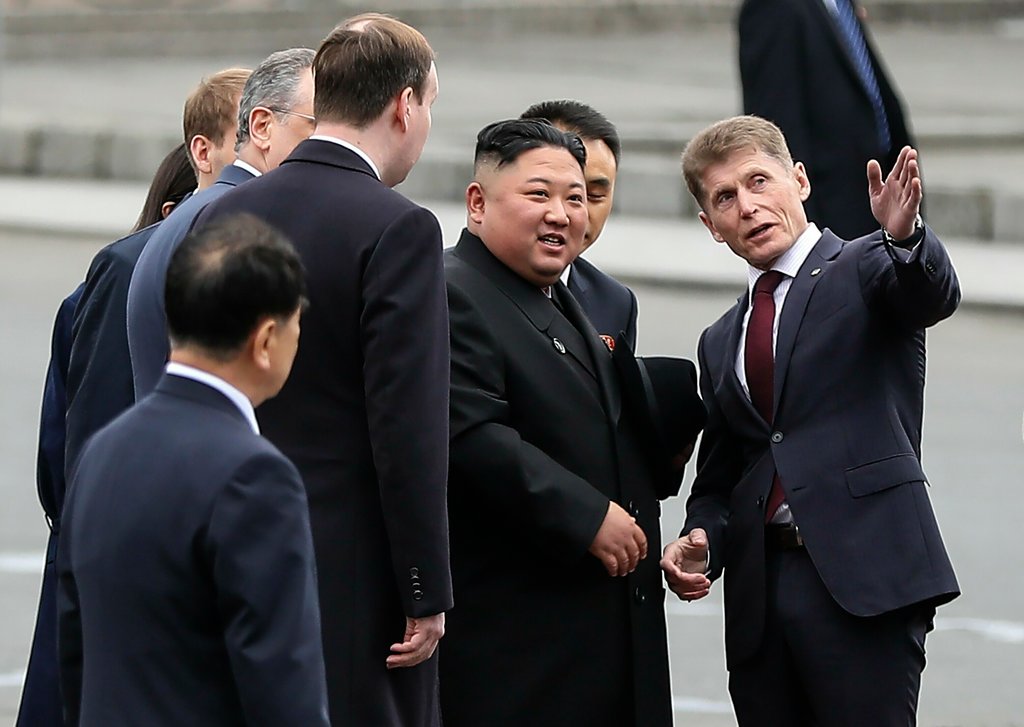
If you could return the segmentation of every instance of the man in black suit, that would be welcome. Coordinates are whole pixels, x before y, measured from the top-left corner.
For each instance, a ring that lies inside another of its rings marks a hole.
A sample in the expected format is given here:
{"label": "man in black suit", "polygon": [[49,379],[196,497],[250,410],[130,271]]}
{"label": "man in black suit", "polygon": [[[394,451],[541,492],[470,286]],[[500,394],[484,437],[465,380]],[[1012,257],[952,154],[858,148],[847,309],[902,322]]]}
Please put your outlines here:
{"label": "man in black suit", "polygon": [[662,727],[672,723],[662,584],[656,559],[645,559],[648,549],[659,551],[659,504],[654,475],[626,409],[610,352],[559,277],[582,247],[588,223],[584,168],[587,154],[580,139],[536,118],[490,124],[478,136],[474,180],[467,189],[468,227],[445,259],[452,343],[449,509],[451,524],[453,578],[458,599],[441,654],[441,695],[445,727],[562,725]]}
{"label": "man in black suit", "polygon": [[903,146],[913,145],[899,98],[861,20],[863,12],[855,0],[745,0],[739,14],[739,58],[744,113],[768,118],[782,128],[793,157],[811,170],[815,193],[806,203],[807,217],[847,239],[865,235],[877,229],[864,184],[867,161],[877,158],[885,175],[891,170]]}
{"label": "man in black suit", "polygon": [[[560,129],[577,134],[585,144],[587,155],[585,171],[589,222],[581,253],[597,241],[611,212],[617,171],[621,153],[621,144],[616,128],[604,116],[588,105],[576,101],[562,100],[538,103],[527,109],[519,118],[544,118]],[[637,300],[632,291],[582,257],[577,257],[566,269],[561,279],[580,304],[590,321],[606,341],[612,341],[623,331],[631,349],[636,351],[637,323]]]}
{"label": "man in black suit", "polygon": [[743,116],[716,123],[691,140],[683,157],[684,176],[712,236],[748,263],[749,291],[700,337],[701,390],[709,414],[681,538],[668,546],[662,563],[673,591],[688,600],[705,596],[712,581],[725,571],[726,652],[732,699],[740,725],[762,727],[913,725],[924,658],[924,640],[936,606],[960,593],[934,517],[920,460],[925,360],[925,329],[952,314],[961,299],[956,274],[940,241],[918,216],[922,192],[915,151],[906,146],[884,183],[877,161],[868,165],[867,184],[880,233],[848,242],[808,222],[802,204],[812,192],[803,163],[793,163],[779,128],[759,117]]}
{"label": "man in black suit", "polygon": [[171,360],[156,390],[89,440],[73,473],[65,510],[65,529],[58,552],[58,625],[62,691],[67,724],[72,727],[123,725],[329,725],[312,545],[305,491],[295,466],[259,434],[253,407],[277,393],[287,377],[297,348],[304,288],[301,262],[285,239],[257,219],[239,217],[189,237],[177,250],[167,274],[167,316],[173,342]]}
{"label": "man in black suit", "polygon": [[319,49],[314,63],[316,132],[273,173],[243,186],[209,206],[199,223],[241,210],[257,214],[292,238],[309,272],[310,306],[294,373],[279,397],[259,410],[260,423],[269,438],[297,464],[308,489],[317,559],[331,717],[337,724],[422,727],[438,725],[437,660],[431,657],[444,629],[444,612],[452,606],[446,509],[449,355],[440,227],[434,215],[394,191],[418,159],[430,129],[430,108],[439,91],[432,49],[418,31],[394,19],[370,13],[350,19],[331,32]]}
{"label": "man in black suit", "polygon": [[273,53],[255,69],[243,88],[238,109],[238,127],[234,161],[223,168],[215,184],[185,201],[151,238],[140,255],[132,275],[127,298],[127,332],[135,397],[140,398],[151,391],[160,377],[168,355],[166,319],[163,308],[163,286],[170,258],[206,205],[235,187],[276,167],[313,130],[311,66],[314,51],[304,48],[294,48]]}

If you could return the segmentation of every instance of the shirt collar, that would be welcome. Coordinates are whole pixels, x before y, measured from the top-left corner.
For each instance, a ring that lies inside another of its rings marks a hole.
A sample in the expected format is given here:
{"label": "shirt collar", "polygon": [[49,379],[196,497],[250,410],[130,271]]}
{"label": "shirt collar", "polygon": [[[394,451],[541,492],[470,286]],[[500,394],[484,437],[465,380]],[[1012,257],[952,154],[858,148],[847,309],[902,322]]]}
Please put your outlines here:
{"label": "shirt collar", "polygon": [[[808,256],[815,246],[821,235],[819,228],[812,221],[790,248],[774,263],[771,269],[779,271],[790,279],[796,276]],[[751,295],[756,282],[765,271],[748,265],[748,291]]]}
{"label": "shirt collar", "polygon": [[254,177],[258,177],[262,176],[262,172],[250,164],[238,158],[236,158],[233,165],[242,169],[248,172],[254,176]]}
{"label": "shirt collar", "polygon": [[381,175],[377,167],[370,157],[360,148],[345,140],[331,136],[319,134],[314,134],[308,138],[315,140],[325,141],[337,144],[352,151],[362,158],[370,167],[377,178],[381,180]]}
{"label": "shirt collar", "polygon": [[260,434],[259,427],[251,401],[239,390],[224,380],[206,371],[171,360],[166,366],[166,373],[200,382],[218,391],[232,401],[245,417],[255,433]]}

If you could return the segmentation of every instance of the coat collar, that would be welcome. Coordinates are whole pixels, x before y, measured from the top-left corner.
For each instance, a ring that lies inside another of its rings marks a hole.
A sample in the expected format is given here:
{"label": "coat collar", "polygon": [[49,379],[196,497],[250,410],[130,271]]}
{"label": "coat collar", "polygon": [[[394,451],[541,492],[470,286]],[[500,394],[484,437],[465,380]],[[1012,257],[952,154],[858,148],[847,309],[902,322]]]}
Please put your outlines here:
{"label": "coat collar", "polygon": [[249,431],[252,431],[251,425],[237,405],[221,392],[206,384],[196,380],[164,373],[158,382],[155,389],[156,393],[188,400],[194,403],[211,407],[231,416]]}
{"label": "coat collar", "polygon": [[566,310],[564,316],[558,314],[554,304],[543,292],[516,274],[490,252],[479,237],[464,229],[453,253],[490,280],[520,310],[533,326],[553,340],[557,337],[567,350],[599,383],[605,408],[613,420],[617,420],[621,406],[619,389],[611,379],[615,375],[609,351],[566,286],[560,282],[555,283],[556,293]]}
{"label": "coat collar", "polygon": [[253,174],[247,170],[233,164],[225,166],[215,183],[232,187],[239,185],[254,178]]}
{"label": "coat collar", "polygon": [[353,151],[339,144],[329,141],[317,139],[305,139],[296,148],[281,164],[288,164],[294,162],[304,162],[322,164],[364,174],[381,183],[377,176],[364,159]]}

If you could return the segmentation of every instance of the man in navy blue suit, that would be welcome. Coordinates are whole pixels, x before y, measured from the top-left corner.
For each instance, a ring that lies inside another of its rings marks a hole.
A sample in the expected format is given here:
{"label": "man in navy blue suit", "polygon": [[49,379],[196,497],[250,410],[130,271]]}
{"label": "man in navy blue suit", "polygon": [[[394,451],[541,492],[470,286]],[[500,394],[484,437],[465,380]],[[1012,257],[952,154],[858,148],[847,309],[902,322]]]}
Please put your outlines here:
{"label": "man in navy blue suit", "polygon": [[140,255],[129,285],[127,305],[127,327],[135,396],[140,398],[153,389],[159,378],[169,350],[163,302],[163,285],[169,260],[202,210],[211,202],[235,187],[276,167],[313,130],[311,66],[314,52],[304,47],[275,52],[261,63],[248,79],[241,95],[238,113],[238,128],[234,162],[225,166],[215,184],[185,201],[151,238]]}
{"label": "man in navy blue suit", "polygon": [[667,546],[662,562],[671,588],[686,601],[706,596],[714,579],[725,572],[726,653],[731,695],[740,727],[849,727],[914,724],[926,641],[935,607],[958,596],[959,588],[936,523],[920,461],[925,361],[925,329],[951,315],[961,301],[957,278],[944,246],[918,215],[922,194],[916,151],[906,146],[884,183],[878,162],[868,164],[867,179],[871,208],[883,231],[848,242],[808,221],[803,205],[812,191],[803,163],[793,162],[779,127],[759,117],[743,116],[719,122],[694,137],[683,156],[684,175],[712,237],[747,262],[749,286],[735,305],[703,333],[699,346],[701,394],[709,411],[681,538]]}
{"label": "man in navy blue suit", "polygon": [[58,553],[58,643],[66,722],[73,727],[120,725],[329,725],[312,542],[305,490],[295,466],[260,435],[253,408],[277,393],[287,378],[297,349],[305,291],[302,266],[294,250],[280,234],[252,217],[228,219],[183,241],[167,271],[166,311],[173,344],[170,362],[155,391],[91,438],[73,470]]}
{"label": "man in navy blue suit", "polygon": [[[521,118],[544,118],[561,130],[576,133],[584,143],[587,154],[585,172],[589,222],[583,245],[583,252],[597,241],[611,212],[618,166],[621,154],[621,144],[617,130],[604,116],[591,107],[578,101],[560,100],[535,104],[522,113]],[[580,304],[588,318],[607,344],[611,345],[617,335],[623,331],[631,349],[636,350],[637,326],[637,299],[632,291],[588,261],[580,255],[563,273],[562,280]]]}
{"label": "man in navy blue suit", "polygon": [[[16,723],[17,727],[59,727],[63,724],[57,674],[54,558],[60,534],[60,518],[65,492],[65,456],[69,430],[75,433],[71,441],[79,442],[133,403],[124,320],[126,293],[131,268],[118,263],[133,264],[131,249],[137,254],[161,218],[195,188],[196,178],[183,144],[179,144],[161,163],[153,179],[135,231],[98,253],[85,280],[61,303],[53,327],[51,351],[42,397],[36,479],[40,503],[50,530],[33,641]],[[78,405],[69,412],[68,402],[73,394]],[[77,354],[74,368],[71,364],[73,349]]]}
{"label": "man in navy blue suit", "polygon": [[[145,246],[158,228],[158,224],[149,224],[101,249],[93,259],[86,276],[80,302],[75,309],[67,377],[67,423],[66,466],[71,467],[87,438],[135,402],[126,329],[126,309],[129,283],[136,264]],[[237,123],[239,95],[250,73],[248,69],[230,68],[206,77],[186,100],[183,111],[184,142],[189,161],[195,173],[192,189],[204,190],[214,183],[225,163],[224,156],[231,150]]]}

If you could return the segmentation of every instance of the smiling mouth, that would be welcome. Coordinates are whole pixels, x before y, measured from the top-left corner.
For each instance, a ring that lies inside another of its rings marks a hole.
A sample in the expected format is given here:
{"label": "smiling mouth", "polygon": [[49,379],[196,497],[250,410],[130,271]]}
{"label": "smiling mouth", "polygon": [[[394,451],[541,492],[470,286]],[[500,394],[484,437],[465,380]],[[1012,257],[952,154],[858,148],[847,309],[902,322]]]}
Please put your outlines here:
{"label": "smiling mouth", "polygon": [[563,248],[565,244],[565,240],[563,236],[556,234],[549,234],[538,237],[538,240],[546,246],[557,249]]}

